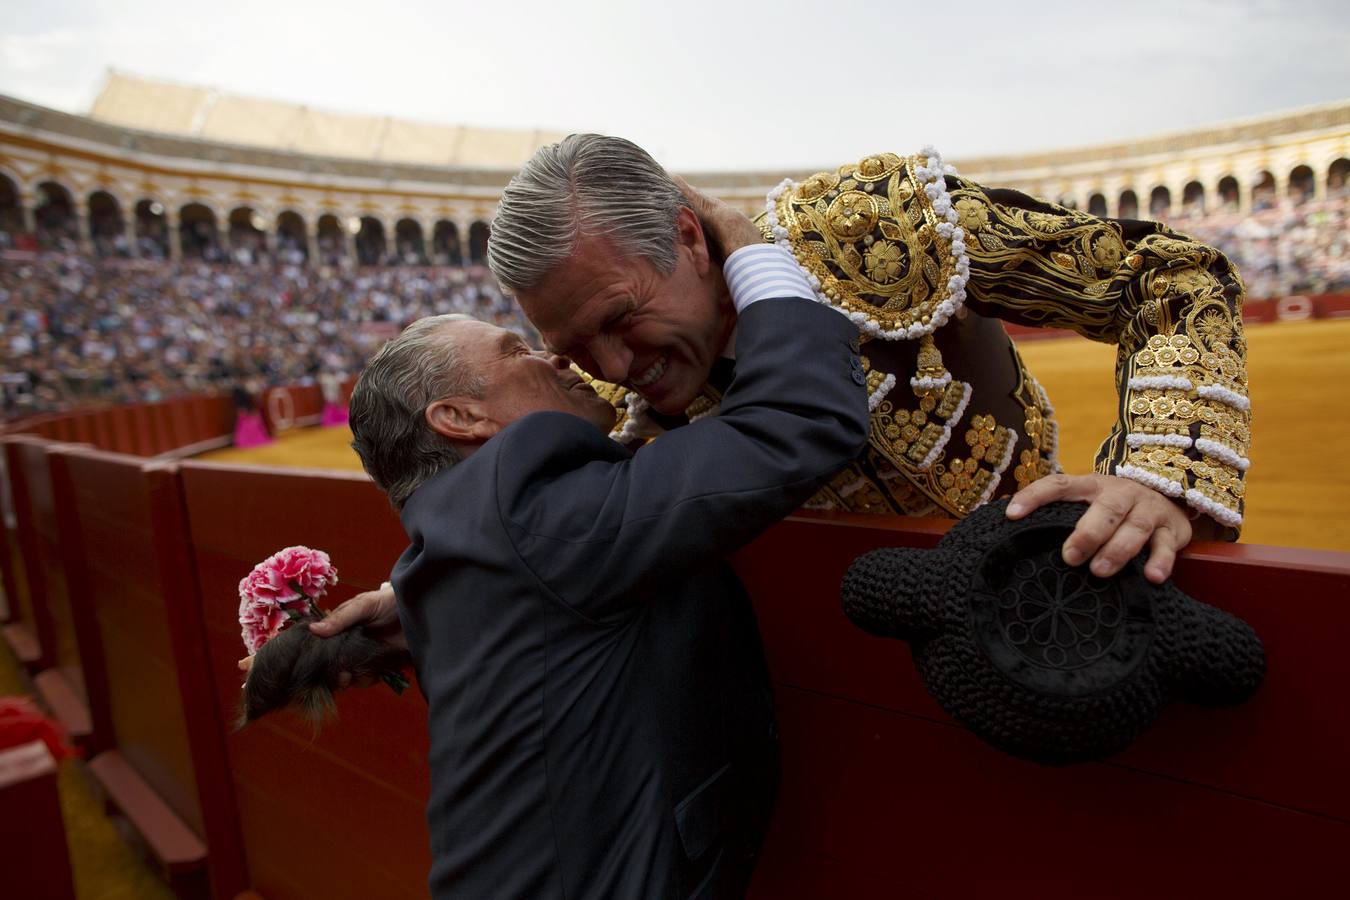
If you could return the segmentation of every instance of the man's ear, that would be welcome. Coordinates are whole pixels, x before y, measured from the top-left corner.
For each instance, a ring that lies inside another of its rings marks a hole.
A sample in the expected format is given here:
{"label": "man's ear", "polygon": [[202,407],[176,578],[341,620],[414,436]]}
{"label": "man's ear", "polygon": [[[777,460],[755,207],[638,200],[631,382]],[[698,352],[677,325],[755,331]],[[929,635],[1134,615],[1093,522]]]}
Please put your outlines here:
{"label": "man's ear", "polygon": [[720,250],[709,247],[709,238],[697,214],[690,207],[681,207],[677,214],[677,242],[691,253],[696,272],[700,278],[707,276],[714,254],[720,257]]}
{"label": "man's ear", "polygon": [[466,397],[456,396],[443,398],[432,402],[425,410],[425,419],[432,430],[458,444],[479,444],[485,442],[496,434],[502,428],[489,414],[482,400]]}

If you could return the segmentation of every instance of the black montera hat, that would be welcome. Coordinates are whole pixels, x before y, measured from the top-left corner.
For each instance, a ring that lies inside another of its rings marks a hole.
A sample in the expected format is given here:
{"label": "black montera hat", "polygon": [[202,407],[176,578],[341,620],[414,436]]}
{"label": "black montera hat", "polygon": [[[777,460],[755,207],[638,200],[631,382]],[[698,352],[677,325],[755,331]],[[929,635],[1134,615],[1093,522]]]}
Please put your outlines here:
{"label": "black montera hat", "polygon": [[1085,566],[1071,567],[1061,557],[1060,548],[1087,506],[1055,502],[1016,522],[1005,518],[1006,500],[984,506],[953,527],[934,550],[882,549],[862,555],[852,564],[842,583],[843,610],[856,625],[873,634],[907,640],[925,687],[951,715],[992,746],[1016,756],[1054,765],[1096,759],[1121,751],[1149,725],[1173,696],[1206,706],[1241,703],[1257,689],[1266,670],[1263,646],[1249,625],[1234,616],[1189,597],[1172,584],[1155,585],[1144,579],[1144,552],[1111,578],[1097,578]]}

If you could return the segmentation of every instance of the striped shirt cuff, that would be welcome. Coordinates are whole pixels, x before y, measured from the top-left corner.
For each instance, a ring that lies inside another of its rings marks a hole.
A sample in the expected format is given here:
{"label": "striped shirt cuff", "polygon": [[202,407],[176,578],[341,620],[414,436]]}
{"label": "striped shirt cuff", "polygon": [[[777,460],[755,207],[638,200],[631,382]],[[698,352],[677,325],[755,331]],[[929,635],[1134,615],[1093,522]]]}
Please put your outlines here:
{"label": "striped shirt cuff", "polygon": [[811,299],[815,295],[792,255],[784,248],[771,244],[758,244],[744,247],[733,252],[726,260],[723,271],[736,310],[739,315],[752,303],[771,298],[794,298]]}

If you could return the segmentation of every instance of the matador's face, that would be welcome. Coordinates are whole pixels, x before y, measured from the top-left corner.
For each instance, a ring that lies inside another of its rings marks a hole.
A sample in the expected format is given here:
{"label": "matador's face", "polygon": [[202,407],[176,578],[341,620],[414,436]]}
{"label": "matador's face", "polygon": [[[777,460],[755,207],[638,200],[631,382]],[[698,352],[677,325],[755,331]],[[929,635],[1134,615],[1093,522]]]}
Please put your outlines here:
{"label": "matador's face", "polygon": [[518,292],[517,299],[552,351],[568,356],[594,376],[635,391],[647,399],[659,413],[681,413],[701,390],[734,325],[734,311],[721,280],[720,270],[710,260],[700,224],[691,211],[682,209],[678,224],[675,271],[666,276],[645,259],[622,254],[604,237],[583,237],[572,256],[532,291]]}

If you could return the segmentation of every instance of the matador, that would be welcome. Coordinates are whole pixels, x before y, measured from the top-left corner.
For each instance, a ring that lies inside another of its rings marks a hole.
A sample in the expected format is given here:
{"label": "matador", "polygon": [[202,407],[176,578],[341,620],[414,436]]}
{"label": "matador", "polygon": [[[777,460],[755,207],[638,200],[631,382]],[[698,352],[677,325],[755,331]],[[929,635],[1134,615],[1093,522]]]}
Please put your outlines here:
{"label": "matador", "polygon": [[[1066,330],[1118,347],[1115,375],[1119,398],[1116,421],[1097,454],[1095,471],[1138,481],[1214,521],[1210,535],[1235,538],[1241,522],[1250,437],[1241,279],[1223,254],[1155,222],[1099,218],[1006,189],[990,189],[958,176],[933,149],[911,157],[883,153],[773,189],[758,223],[765,238],[790,250],[821,300],[857,324],[872,420],[869,449],[808,504],[816,507],[886,514],[963,516],[991,498],[1008,494],[1058,470],[1055,416],[1046,393],[1028,371],[1000,321]],[[666,427],[713,413],[727,377],[714,365],[708,382],[681,416],[662,416],[628,387],[592,383],[628,414],[620,425],[625,437],[648,433],[644,417]]]}

